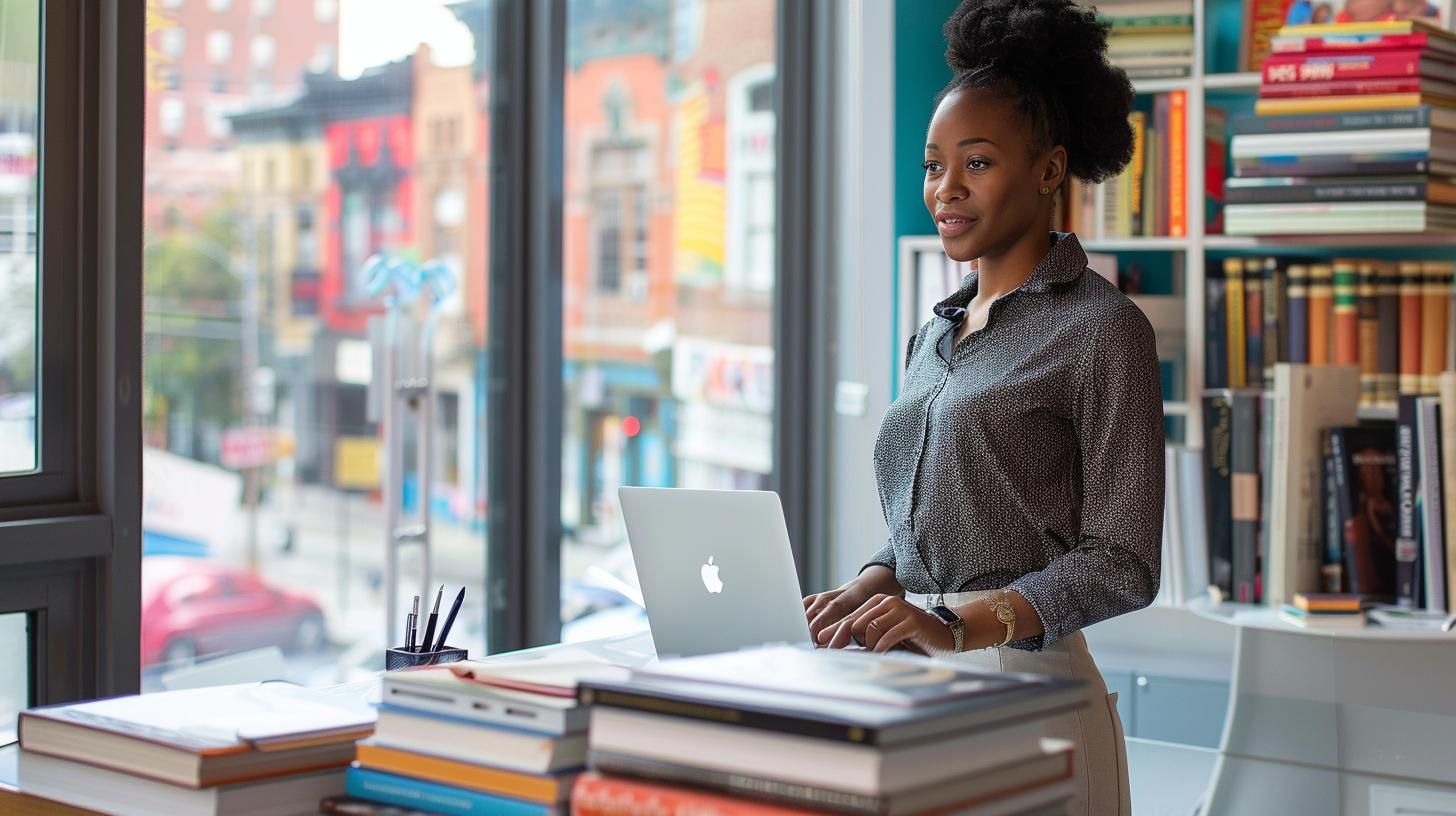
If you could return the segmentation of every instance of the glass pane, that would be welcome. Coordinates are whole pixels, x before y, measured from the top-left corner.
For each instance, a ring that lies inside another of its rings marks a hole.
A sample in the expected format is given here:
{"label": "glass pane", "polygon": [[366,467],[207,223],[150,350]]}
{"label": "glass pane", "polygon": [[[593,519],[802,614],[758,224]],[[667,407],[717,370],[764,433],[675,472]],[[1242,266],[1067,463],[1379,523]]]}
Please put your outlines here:
{"label": "glass pane", "polygon": [[38,396],[36,388],[38,289],[37,242],[37,199],[40,20],[40,2],[7,0],[0,4],[0,474],[22,473],[37,468]]}
{"label": "glass pane", "polygon": [[30,651],[27,613],[0,614],[0,747],[16,741],[17,715],[30,705],[29,693]]}
{"label": "glass pane", "polygon": [[564,327],[562,509],[563,639],[581,639],[646,627],[645,617],[634,602],[636,578],[619,512],[616,487],[628,485],[763,489],[771,476],[773,383],[772,300],[775,283],[775,1],[771,0],[572,0],[568,3],[565,107]]}
{"label": "glass pane", "polygon": [[[342,681],[383,667],[383,649],[404,643],[404,613],[413,595],[430,607],[442,583],[441,623],[460,587],[467,591],[449,641],[474,653],[484,652],[485,393],[488,53],[473,46],[489,39],[490,0],[385,0],[275,3],[268,13],[250,14],[246,3],[219,14],[200,2],[150,4],[145,223],[144,545],[142,647],[145,689],[175,684],[176,672],[245,652],[257,671],[282,671],[305,683]],[[432,557],[428,576],[414,535],[426,518]],[[387,556],[390,540],[400,540],[397,568]]]}

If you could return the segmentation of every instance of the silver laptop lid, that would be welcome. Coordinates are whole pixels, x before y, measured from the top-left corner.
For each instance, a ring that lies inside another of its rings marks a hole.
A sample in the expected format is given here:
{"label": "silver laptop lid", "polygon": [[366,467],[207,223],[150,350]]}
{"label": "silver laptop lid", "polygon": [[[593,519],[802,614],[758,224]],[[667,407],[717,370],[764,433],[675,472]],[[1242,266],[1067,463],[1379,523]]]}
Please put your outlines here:
{"label": "silver laptop lid", "polygon": [[802,597],[781,503],[774,492],[621,487],[618,496],[658,656],[688,656],[726,651],[769,643],[811,643]]}

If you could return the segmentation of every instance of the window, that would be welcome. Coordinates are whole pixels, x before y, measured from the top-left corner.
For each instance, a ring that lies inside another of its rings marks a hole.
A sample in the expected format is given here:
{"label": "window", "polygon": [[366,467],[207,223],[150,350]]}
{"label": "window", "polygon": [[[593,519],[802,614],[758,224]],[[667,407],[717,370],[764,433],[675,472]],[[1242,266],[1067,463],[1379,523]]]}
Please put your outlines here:
{"label": "window", "polygon": [[183,6],[184,0],[162,0],[163,7],[171,9],[181,8]]}
{"label": "window", "polygon": [[274,13],[276,5],[276,0],[252,0],[252,10],[254,15],[260,17],[270,16]]}
{"label": "window", "polygon": [[220,13],[228,11],[231,6],[231,0],[208,0],[208,7],[214,12]]}
{"label": "window", "polygon": [[[206,118],[176,133],[183,150],[147,143],[144,260],[145,327],[143,576],[153,587],[175,581],[179,605],[209,617],[201,632],[160,604],[140,622],[144,689],[156,688],[161,667],[211,660],[222,654],[272,646],[289,651],[290,679],[311,684],[342,681],[339,652],[377,657],[398,638],[410,598],[447,584],[446,608],[462,585],[468,590],[451,639],[475,654],[484,653],[486,473],[485,416],[486,201],[488,158],[478,137],[491,72],[469,52],[469,29],[448,9],[474,20],[470,5],[441,3],[417,42],[454,57],[429,66],[379,60],[360,74],[306,78],[309,55],[380,53],[382,32],[417,29],[399,24],[411,3],[356,4],[357,30],[315,23],[337,19],[334,3],[251,1],[234,12],[273,16],[238,43],[248,63],[232,71],[228,98],[193,107]],[[376,405],[386,362],[396,365],[395,380],[416,380],[415,356],[392,350],[414,343],[430,311],[438,316],[432,352],[436,415],[452,418],[424,429],[402,402],[392,423]],[[175,26],[210,46],[175,66],[186,77],[202,76],[244,57],[221,44],[217,17]],[[422,546],[405,542],[392,572],[383,554],[388,534],[429,519],[431,574],[423,574]],[[461,138],[449,149],[427,140],[425,120],[458,119]],[[435,275],[435,240],[449,234],[450,280]],[[371,284],[369,260],[390,259],[385,291]],[[397,310],[396,338],[381,335],[392,302]],[[165,109],[169,94],[149,88]]]}
{"label": "window", "polygon": [[229,89],[229,84],[227,72],[219,70],[212,73],[209,80],[209,87],[212,93],[217,94],[227,93]]}
{"label": "window", "polygon": [[4,746],[17,740],[16,725],[19,712],[30,706],[29,684],[30,670],[30,644],[28,628],[28,615],[21,613],[0,614],[0,746]]}
{"label": "window", "polygon": [[[38,272],[35,241],[36,234],[38,149],[37,132],[39,88],[34,40],[30,42],[15,56],[0,64],[5,84],[0,120],[0,474],[30,472],[37,467],[38,402],[37,369]],[[0,21],[36,35],[35,12],[23,13],[20,6],[0,8]],[[8,34],[0,33],[7,42],[13,42]]]}
{"label": "window", "polygon": [[[736,286],[728,271],[735,257],[756,257],[757,285],[769,295],[775,286],[772,104],[736,132],[735,107],[749,107],[749,89],[771,77],[776,44],[774,0],[711,0],[665,3],[642,1],[610,4],[568,3],[565,85],[564,298],[562,401],[561,564],[563,637],[570,640],[646,625],[627,596],[608,587],[636,581],[615,497],[618,485],[754,488],[769,487],[773,469],[773,325],[771,297],[734,298]],[[748,228],[749,200],[742,199],[743,226],[732,222],[731,210],[751,174],[757,173],[752,207],[765,207]],[[750,140],[746,151],[729,142],[740,135]]]}
{"label": "window", "polygon": [[161,101],[159,108],[160,127],[163,133],[168,136],[177,136],[181,134],[185,126],[185,119],[186,105],[180,98],[166,98]]}
{"label": "window", "polygon": [[251,49],[251,56],[254,67],[265,68],[273,65],[276,54],[276,43],[273,37],[266,35],[260,35],[253,38]]}
{"label": "window", "polygon": [[208,61],[214,64],[220,64],[228,62],[231,58],[232,50],[232,37],[230,32],[224,31],[210,31],[206,38],[206,48]]}
{"label": "window", "polygon": [[338,0],[314,0],[314,12],[316,21],[326,23],[332,22],[336,19],[338,10]]}
{"label": "window", "polygon": [[183,55],[185,48],[185,32],[180,28],[168,28],[162,30],[159,35],[161,49],[168,56],[174,59],[180,59]]}

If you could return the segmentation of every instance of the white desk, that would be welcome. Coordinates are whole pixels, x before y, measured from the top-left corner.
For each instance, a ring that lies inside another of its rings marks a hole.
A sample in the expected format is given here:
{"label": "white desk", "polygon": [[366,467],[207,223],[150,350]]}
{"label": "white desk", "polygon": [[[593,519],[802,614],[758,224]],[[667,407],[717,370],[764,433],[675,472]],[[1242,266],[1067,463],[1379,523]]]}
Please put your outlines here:
{"label": "white desk", "polygon": [[1202,599],[1189,605],[1194,612],[1237,628],[1228,718],[1209,790],[1207,816],[1259,813],[1322,814],[1373,816],[1456,814],[1456,633],[1390,630],[1373,627],[1331,630],[1305,629],[1281,621],[1272,608],[1238,604],[1211,605]]}

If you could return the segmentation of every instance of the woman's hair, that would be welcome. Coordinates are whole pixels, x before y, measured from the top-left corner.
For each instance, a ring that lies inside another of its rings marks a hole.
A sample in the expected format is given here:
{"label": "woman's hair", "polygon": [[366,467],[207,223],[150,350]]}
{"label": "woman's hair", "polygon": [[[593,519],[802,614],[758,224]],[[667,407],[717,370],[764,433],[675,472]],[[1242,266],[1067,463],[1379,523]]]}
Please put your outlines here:
{"label": "woman's hair", "polygon": [[943,27],[948,43],[946,61],[956,74],[936,100],[963,89],[995,89],[1018,101],[1033,130],[1033,148],[1039,151],[1061,144],[1067,150],[1069,174],[1094,183],[1118,174],[1132,157],[1133,139],[1128,119],[1133,89],[1125,73],[1106,61],[1108,25],[1098,20],[1094,11],[1071,0],[965,0]]}

